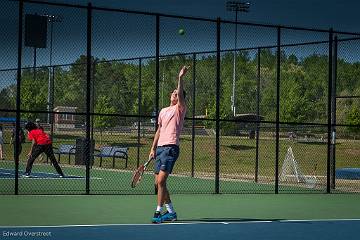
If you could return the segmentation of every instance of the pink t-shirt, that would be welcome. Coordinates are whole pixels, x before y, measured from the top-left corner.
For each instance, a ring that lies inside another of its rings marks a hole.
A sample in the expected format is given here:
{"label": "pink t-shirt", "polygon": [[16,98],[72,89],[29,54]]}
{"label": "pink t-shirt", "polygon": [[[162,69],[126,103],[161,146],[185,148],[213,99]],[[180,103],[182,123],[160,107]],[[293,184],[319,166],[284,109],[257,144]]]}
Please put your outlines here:
{"label": "pink t-shirt", "polygon": [[186,112],[186,108],[181,111],[180,110],[177,104],[173,106],[167,107],[162,109],[159,114],[158,121],[159,126],[160,130],[160,134],[157,145],[160,146],[166,145],[173,144],[179,145],[179,139],[180,133],[183,127],[184,120]]}

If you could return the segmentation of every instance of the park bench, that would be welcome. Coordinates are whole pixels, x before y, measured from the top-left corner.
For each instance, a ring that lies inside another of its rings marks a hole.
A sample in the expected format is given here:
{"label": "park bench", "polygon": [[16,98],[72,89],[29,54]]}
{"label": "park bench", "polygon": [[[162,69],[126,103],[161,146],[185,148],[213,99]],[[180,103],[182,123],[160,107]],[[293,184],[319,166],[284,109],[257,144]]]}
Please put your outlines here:
{"label": "park bench", "polygon": [[115,161],[117,158],[124,159],[125,161],[125,168],[127,168],[128,160],[128,148],[124,147],[114,146],[104,146],[99,149],[95,149],[95,152],[98,152],[93,155],[94,157],[98,157],[100,158],[100,162],[99,167],[101,167],[103,158],[107,158],[105,157],[111,158],[113,159],[112,166],[114,169],[115,167]]}
{"label": "park bench", "polygon": [[70,165],[70,157],[71,155],[75,155],[76,150],[76,146],[71,144],[61,144],[57,147],[53,147],[54,149],[54,154],[57,154],[58,156],[58,161],[60,164],[61,156],[62,155],[68,155],[68,160]]}

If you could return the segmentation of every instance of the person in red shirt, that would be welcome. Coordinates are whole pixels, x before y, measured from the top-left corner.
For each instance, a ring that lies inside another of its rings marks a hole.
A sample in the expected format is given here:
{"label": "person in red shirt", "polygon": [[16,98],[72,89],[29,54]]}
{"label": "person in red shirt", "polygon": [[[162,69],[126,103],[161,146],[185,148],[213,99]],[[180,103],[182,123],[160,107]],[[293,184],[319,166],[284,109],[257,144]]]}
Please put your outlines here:
{"label": "person in red shirt", "polygon": [[25,126],[25,128],[28,132],[28,139],[33,142],[32,143],[30,150],[28,154],[28,157],[26,169],[24,176],[24,177],[28,177],[30,176],[32,167],[35,160],[41,153],[45,153],[48,156],[60,177],[64,177],[64,175],[61,168],[56,160],[55,156],[53,151],[52,142],[49,136],[45,133],[43,129],[39,128],[38,128],[36,124],[32,122],[27,122]]}

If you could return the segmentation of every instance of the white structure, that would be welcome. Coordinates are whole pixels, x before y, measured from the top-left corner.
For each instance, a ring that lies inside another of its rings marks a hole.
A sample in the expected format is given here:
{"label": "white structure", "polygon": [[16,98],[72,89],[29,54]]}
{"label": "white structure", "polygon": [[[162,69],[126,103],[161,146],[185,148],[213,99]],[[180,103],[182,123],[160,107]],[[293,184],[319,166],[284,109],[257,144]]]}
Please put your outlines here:
{"label": "white structure", "polygon": [[305,184],[305,187],[310,188],[315,188],[317,183],[316,172],[316,170],[317,164],[315,164],[313,175],[311,176],[308,175],[306,176],[301,172],[300,167],[294,156],[293,151],[291,147],[289,147],[286,154],[283,164],[279,179],[282,182],[294,182],[301,183]]}
{"label": "white structure", "polygon": [[54,119],[55,129],[59,130],[60,129],[70,129],[75,128],[75,115],[70,113],[75,113],[77,109],[77,107],[59,106],[58,106],[54,108],[54,112],[67,112],[65,113],[61,113],[57,114],[55,113]]}

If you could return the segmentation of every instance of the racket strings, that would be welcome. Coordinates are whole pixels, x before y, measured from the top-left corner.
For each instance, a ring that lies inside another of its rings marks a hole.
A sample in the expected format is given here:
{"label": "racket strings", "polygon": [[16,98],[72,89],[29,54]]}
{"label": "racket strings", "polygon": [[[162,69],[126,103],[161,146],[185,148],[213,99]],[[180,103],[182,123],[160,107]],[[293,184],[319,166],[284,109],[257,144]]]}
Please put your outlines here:
{"label": "racket strings", "polygon": [[148,164],[153,160],[155,159],[152,158],[150,159],[143,165],[142,165],[137,169],[136,170],[133,175],[131,185],[132,188],[135,188],[136,186],[140,181],[144,172],[145,171]]}
{"label": "racket strings", "polygon": [[145,169],[144,166],[140,166],[134,174],[133,176],[132,183],[133,184],[131,184],[133,188],[140,182],[142,175]]}

